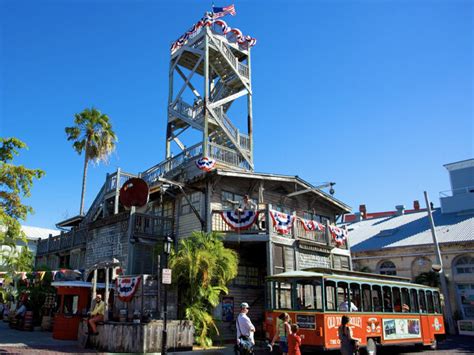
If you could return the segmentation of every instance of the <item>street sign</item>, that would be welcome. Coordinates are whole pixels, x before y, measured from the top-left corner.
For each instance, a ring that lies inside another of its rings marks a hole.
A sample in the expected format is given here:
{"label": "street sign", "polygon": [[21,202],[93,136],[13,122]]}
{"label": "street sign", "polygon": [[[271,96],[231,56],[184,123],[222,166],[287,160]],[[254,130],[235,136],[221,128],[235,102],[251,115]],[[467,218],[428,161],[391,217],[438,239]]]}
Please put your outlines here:
{"label": "street sign", "polygon": [[170,269],[162,269],[162,284],[171,284],[172,276],[172,270]]}

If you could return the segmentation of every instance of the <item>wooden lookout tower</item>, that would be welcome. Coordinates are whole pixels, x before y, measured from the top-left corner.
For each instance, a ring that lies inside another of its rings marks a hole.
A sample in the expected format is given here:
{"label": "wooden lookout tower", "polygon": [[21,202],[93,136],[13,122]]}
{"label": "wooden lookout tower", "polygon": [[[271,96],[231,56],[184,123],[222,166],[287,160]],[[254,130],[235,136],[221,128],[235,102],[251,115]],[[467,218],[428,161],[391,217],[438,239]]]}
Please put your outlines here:
{"label": "wooden lookout tower", "polygon": [[[253,156],[252,118],[252,91],[250,57],[250,49],[255,43],[255,39],[243,36],[239,29],[231,28],[222,20],[213,18],[211,14],[206,14],[198,23],[172,44],[169,74],[169,91],[166,142],[166,160],[170,161],[177,155],[188,158],[205,157],[215,160],[217,164],[234,169],[253,171],[254,167]],[[235,110],[231,110],[238,100],[239,104]],[[186,142],[181,137],[186,137]]]}

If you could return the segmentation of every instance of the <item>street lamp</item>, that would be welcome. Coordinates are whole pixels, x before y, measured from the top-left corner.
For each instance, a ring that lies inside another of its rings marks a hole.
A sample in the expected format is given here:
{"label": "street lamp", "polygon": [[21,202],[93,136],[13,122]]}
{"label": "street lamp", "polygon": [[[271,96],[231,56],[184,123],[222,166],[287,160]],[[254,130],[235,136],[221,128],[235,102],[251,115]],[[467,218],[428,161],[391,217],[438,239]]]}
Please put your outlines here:
{"label": "street lamp", "polygon": [[171,271],[168,267],[168,258],[171,251],[173,240],[168,234],[164,239],[163,242],[164,266],[162,269],[162,282],[164,289],[163,319],[162,344],[162,355],[167,354],[167,285],[171,283]]}

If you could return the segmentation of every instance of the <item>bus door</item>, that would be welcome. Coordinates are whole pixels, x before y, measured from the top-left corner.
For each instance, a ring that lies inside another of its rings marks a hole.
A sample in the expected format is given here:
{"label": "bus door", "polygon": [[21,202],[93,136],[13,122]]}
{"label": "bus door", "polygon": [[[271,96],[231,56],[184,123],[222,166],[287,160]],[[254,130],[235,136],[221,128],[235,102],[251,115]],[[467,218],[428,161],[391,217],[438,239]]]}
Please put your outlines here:
{"label": "bus door", "polygon": [[301,335],[303,344],[310,344],[313,346],[323,346],[323,338],[324,318],[321,312],[323,311],[323,299],[322,280],[320,279],[302,280],[298,280],[296,283],[296,301],[294,311],[296,311],[292,315],[292,322],[297,324],[299,327],[299,334]]}

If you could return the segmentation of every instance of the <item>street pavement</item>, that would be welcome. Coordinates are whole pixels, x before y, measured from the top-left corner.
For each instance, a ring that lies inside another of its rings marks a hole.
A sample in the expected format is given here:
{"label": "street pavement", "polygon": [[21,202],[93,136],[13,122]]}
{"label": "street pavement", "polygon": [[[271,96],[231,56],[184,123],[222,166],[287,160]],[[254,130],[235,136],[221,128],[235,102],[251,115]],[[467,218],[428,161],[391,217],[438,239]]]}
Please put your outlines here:
{"label": "street pavement", "polygon": [[[84,349],[75,341],[53,340],[51,332],[33,331],[33,332],[13,330],[9,328],[7,323],[0,322],[0,354],[75,354],[105,354],[88,349]],[[427,350],[422,352],[413,347],[385,347],[379,350],[379,354],[387,355],[404,354],[419,354],[433,355],[456,354],[474,354],[474,338],[467,336],[450,336],[447,340],[439,344],[439,349],[435,351]],[[179,352],[169,352],[170,355],[234,355],[233,346],[229,345],[224,347],[205,350],[201,350],[197,349],[193,351]],[[339,354],[338,351],[327,352],[334,355]],[[257,355],[264,354],[264,352],[257,352]]]}

